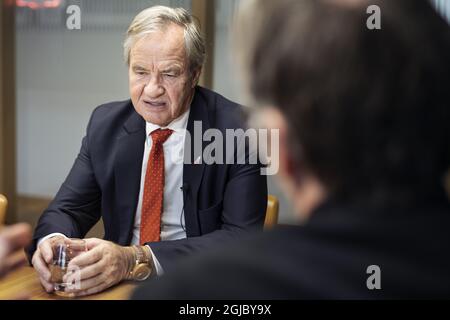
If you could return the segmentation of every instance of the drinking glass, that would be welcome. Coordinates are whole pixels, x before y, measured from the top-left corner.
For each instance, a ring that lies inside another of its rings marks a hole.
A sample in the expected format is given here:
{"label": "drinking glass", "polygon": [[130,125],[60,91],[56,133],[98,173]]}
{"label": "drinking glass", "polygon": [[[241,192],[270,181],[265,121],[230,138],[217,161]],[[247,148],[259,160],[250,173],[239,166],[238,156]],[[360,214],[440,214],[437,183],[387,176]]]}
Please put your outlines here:
{"label": "drinking glass", "polygon": [[73,272],[76,270],[68,270],[68,266],[70,261],[81,254],[87,251],[86,241],[79,239],[72,239],[57,238],[52,242],[53,258],[52,264],[50,265],[51,281],[53,283],[55,294],[65,297],[70,297],[73,295],[67,292],[67,289],[71,289],[80,283],[65,283],[63,279],[68,272]]}

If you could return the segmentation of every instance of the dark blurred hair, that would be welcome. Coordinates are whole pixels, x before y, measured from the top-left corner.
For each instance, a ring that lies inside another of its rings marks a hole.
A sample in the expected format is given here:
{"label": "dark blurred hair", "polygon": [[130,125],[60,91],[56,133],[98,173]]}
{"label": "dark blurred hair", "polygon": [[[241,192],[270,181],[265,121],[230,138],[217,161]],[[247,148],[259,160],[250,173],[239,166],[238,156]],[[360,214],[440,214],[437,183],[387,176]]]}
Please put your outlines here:
{"label": "dark blurred hair", "polygon": [[[241,44],[245,41],[245,53],[251,93],[261,102],[273,104],[280,109],[288,121],[290,142],[296,159],[314,173],[335,197],[370,200],[379,203],[397,202],[404,204],[424,196],[442,186],[444,175],[450,164],[450,33],[448,25],[425,0],[356,1],[290,0],[272,1],[259,1],[252,18],[247,17],[241,24]],[[366,27],[367,7],[376,3],[381,9],[382,30],[370,30]]]}

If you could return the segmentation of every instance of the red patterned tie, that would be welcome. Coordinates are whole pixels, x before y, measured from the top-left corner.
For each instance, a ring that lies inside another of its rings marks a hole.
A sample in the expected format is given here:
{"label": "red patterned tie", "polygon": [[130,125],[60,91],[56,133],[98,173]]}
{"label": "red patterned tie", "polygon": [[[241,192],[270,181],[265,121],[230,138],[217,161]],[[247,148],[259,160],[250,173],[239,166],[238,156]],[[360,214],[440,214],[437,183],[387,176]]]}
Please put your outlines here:
{"label": "red patterned tie", "polygon": [[140,243],[143,244],[150,242],[156,242],[160,241],[161,223],[161,216],[163,208],[164,182],[164,154],[163,145],[174,131],[168,129],[164,130],[159,129],[152,132],[151,135],[153,143],[147,165],[142,206],[140,232]]}

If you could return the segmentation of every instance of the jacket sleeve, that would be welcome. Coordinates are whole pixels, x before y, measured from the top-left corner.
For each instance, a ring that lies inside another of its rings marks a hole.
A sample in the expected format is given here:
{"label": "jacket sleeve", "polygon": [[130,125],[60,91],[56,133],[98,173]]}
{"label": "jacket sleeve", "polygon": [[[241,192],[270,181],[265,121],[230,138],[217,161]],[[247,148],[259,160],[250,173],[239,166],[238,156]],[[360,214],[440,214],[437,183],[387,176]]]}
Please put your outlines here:
{"label": "jacket sleeve", "polygon": [[90,129],[92,121],[95,115],[95,110],[89,122],[86,135],[83,139],[81,149],[69,174],[65,181],[60,188],[54,199],[39,219],[38,224],[35,230],[32,243],[26,250],[29,261],[34,253],[38,240],[47,235],[53,233],[61,233],[69,237],[83,238],[86,234],[100,219],[101,191],[95,177],[91,162],[89,146]]}

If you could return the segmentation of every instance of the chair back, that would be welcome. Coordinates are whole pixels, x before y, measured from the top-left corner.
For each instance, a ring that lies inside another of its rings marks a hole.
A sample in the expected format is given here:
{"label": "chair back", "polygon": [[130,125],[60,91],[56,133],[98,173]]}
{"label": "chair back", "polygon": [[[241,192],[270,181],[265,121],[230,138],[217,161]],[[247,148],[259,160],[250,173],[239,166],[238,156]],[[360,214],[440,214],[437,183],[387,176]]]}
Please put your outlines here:
{"label": "chair back", "polygon": [[279,201],[277,197],[272,195],[268,195],[268,201],[265,220],[264,227],[266,229],[270,229],[274,227],[278,224],[279,206]]}
{"label": "chair back", "polygon": [[1,194],[0,195],[0,226],[3,226],[5,222],[6,213],[7,205],[7,198]]}

